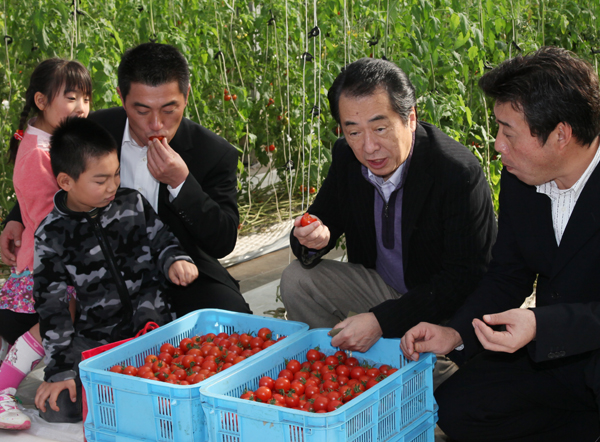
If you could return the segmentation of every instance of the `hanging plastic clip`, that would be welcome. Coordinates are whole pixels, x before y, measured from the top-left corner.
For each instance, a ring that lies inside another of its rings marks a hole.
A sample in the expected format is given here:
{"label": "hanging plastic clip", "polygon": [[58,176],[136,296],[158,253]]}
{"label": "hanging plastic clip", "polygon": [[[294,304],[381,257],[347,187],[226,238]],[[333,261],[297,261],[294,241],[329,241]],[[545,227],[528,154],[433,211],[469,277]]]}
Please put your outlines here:
{"label": "hanging plastic clip", "polygon": [[312,109],[312,116],[314,117],[318,117],[321,113],[321,109],[317,106],[315,104]]}
{"label": "hanging plastic clip", "polygon": [[271,8],[269,11],[271,15],[271,17],[268,22],[268,26],[273,25],[276,21],[276,19],[272,12]]}
{"label": "hanging plastic clip", "polygon": [[309,52],[304,52],[301,57],[307,62],[311,62],[315,59],[314,58]]}
{"label": "hanging plastic clip", "polygon": [[7,45],[9,45],[13,42],[13,38],[11,36],[7,35],[6,36],[5,34],[4,39]]}
{"label": "hanging plastic clip", "polygon": [[224,55],[222,51],[220,49],[214,56],[214,60],[217,60],[219,57],[220,56],[224,58]]}
{"label": "hanging plastic clip", "polygon": [[370,47],[374,46],[378,44],[379,40],[377,37],[371,37],[371,38],[368,42],[368,43]]}
{"label": "hanging plastic clip", "polygon": [[320,30],[318,26],[316,26],[308,33],[308,37],[311,38],[319,36],[320,32]]}

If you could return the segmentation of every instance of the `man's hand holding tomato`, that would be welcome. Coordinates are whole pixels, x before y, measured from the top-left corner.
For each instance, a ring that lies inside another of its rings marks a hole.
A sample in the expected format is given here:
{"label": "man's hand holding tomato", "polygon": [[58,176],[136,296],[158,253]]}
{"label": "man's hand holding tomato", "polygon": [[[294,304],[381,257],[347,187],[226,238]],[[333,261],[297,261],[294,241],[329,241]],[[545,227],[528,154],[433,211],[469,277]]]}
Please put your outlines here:
{"label": "man's hand holding tomato", "polygon": [[148,150],[147,154],[148,162],[148,168],[152,176],[159,181],[168,185],[175,189],[185,181],[189,174],[189,170],[185,162],[178,153],[173,150],[167,142],[166,138],[154,137],[148,141]]}
{"label": "man's hand holding tomato", "polygon": [[338,347],[345,350],[365,352],[371,348],[378,340],[382,335],[382,329],[377,319],[374,314],[370,313],[363,313],[349,317],[335,326],[334,330],[339,328],[343,329],[339,333],[332,338],[331,343],[332,347]]}
{"label": "man's hand holding tomato", "polygon": [[295,217],[294,224],[295,228],[293,234],[298,240],[301,245],[310,249],[319,250],[327,246],[330,239],[330,231],[318,218],[313,216],[316,220],[307,225],[302,226],[302,216]]}

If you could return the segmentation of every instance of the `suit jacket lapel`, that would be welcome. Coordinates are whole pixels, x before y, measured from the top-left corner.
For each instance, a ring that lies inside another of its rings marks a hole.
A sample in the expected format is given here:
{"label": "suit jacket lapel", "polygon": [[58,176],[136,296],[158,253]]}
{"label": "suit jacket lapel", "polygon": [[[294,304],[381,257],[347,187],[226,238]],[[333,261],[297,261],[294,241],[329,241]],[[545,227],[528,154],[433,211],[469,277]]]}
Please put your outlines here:
{"label": "suit jacket lapel", "polygon": [[553,267],[553,275],[557,274],[572,258],[600,228],[600,206],[599,202],[600,188],[600,167],[597,167],[590,177],[583,190],[575,206],[565,230],[559,247],[559,251]]}
{"label": "suit jacket lapel", "polygon": [[416,223],[423,208],[426,197],[433,183],[433,179],[427,171],[430,165],[431,160],[429,153],[429,141],[425,130],[418,123],[415,138],[415,142],[407,176],[404,186],[402,208],[402,245],[405,269],[408,257],[408,253],[411,237],[413,232],[416,227]]}

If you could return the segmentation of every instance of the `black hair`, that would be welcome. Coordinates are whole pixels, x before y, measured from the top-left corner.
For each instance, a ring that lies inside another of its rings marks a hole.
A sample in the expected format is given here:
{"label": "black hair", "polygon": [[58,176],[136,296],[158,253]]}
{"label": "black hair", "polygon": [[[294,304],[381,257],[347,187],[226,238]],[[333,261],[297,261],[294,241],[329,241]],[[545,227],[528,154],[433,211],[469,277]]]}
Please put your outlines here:
{"label": "black hair", "polygon": [[523,113],[532,135],[545,144],[551,132],[562,122],[570,125],[575,138],[585,145],[589,145],[600,133],[600,92],[598,76],[590,64],[564,49],[548,46],[524,56],[519,55],[502,63],[497,67],[480,78],[479,85],[485,94],[493,98],[499,103],[511,103],[514,109]]}
{"label": "black hair", "polygon": [[[92,81],[88,70],[79,62],[75,60],[66,60],[58,58],[52,58],[43,61],[36,67],[31,76],[25,96],[25,104],[19,120],[18,130],[23,131],[31,110],[38,114],[42,112],[35,103],[35,94],[38,92],[42,93],[47,99],[49,105],[60,92],[63,85],[65,91],[69,91],[78,90],[91,98],[92,92]],[[15,161],[20,141],[13,136],[10,141],[9,148],[9,161],[13,162]]]}
{"label": "black hair", "polygon": [[50,141],[50,155],[53,172],[56,177],[62,171],[75,180],[85,171],[88,161],[93,158],[100,158],[113,152],[117,152],[117,145],[110,133],[93,121],[86,118],[68,117],[55,130]]}
{"label": "black hair", "polygon": [[174,81],[178,83],[180,92],[185,96],[188,90],[189,82],[189,70],[187,61],[177,48],[171,45],[154,43],[145,43],[129,49],[123,55],[118,70],[118,85],[124,102],[131,88],[131,83],[138,83],[155,87]]}
{"label": "black hair", "polygon": [[352,97],[362,97],[374,94],[378,88],[382,88],[387,92],[392,109],[400,116],[404,124],[408,124],[409,116],[412,109],[416,107],[415,89],[408,77],[403,70],[390,61],[380,59],[362,58],[346,66],[337,77],[328,92],[328,98],[333,118],[340,124],[339,107],[339,99],[342,94]]}

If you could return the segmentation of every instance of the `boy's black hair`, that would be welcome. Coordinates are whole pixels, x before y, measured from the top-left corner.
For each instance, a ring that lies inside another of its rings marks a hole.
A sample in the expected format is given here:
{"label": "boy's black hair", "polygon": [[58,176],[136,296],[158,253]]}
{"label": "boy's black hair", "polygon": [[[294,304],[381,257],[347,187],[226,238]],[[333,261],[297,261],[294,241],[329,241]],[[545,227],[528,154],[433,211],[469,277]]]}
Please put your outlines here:
{"label": "boy's black hair", "polygon": [[117,151],[117,145],[110,133],[96,123],[86,118],[68,117],[55,130],[50,141],[50,155],[53,172],[56,177],[62,171],[75,180],[85,171],[88,161],[93,158],[100,158],[110,153]]}
{"label": "boy's black hair", "polygon": [[515,110],[522,111],[532,136],[537,137],[543,145],[557,125],[562,122],[569,124],[572,128],[573,134],[582,144],[588,145],[600,134],[600,92],[598,76],[591,65],[565,49],[548,46],[525,56],[519,55],[502,63],[497,67],[480,78],[479,85],[485,94],[493,98],[499,103],[510,103]]}
{"label": "boy's black hair", "polygon": [[416,107],[415,89],[405,72],[392,62],[380,59],[362,58],[346,66],[337,77],[328,92],[328,98],[332,115],[336,122],[340,125],[339,106],[339,99],[342,94],[357,98],[372,95],[380,88],[387,92],[392,109],[399,115],[403,122],[407,125],[411,109]]}
{"label": "boy's black hair", "polygon": [[118,84],[122,98],[126,101],[132,82],[154,87],[176,81],[182,94],[187,95],[189,83],[189,70],[187,61],[177,48],[171,45],[154,43],[145,43],[129,49],[123,55],[118,70]]}

